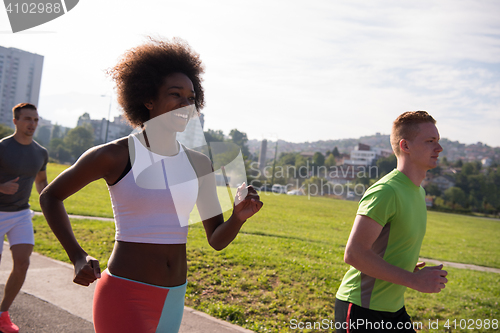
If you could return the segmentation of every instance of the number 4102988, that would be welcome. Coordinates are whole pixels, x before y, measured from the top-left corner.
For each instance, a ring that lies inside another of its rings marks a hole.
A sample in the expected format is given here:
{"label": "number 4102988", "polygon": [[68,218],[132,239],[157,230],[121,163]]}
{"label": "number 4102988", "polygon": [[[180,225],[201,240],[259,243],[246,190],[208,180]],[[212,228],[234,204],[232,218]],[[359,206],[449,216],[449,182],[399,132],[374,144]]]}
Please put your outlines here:
{"label": "number 4102988", "polygon": [[450,329],[458,329],[456,328],[464,329],[482,329],[480,328],[488,329],[498,329],[499,325],[499,320],[497,319],[489,320],[491,319],[476,319],[478,320],[470,319],[466,319],[456,320],[458,319],[451,320],[449,319],[445,322],[444,327]]}
{"label": "number 4102988", "polygon": [[16,4],[9,3],[6,9],[7,13],[12,14],[10,13],[20,14],[18,13],[26,14],[30,14],[45,13],[49,14],[54,13],[59,14],[63,10],[60,3],[14,3]]}

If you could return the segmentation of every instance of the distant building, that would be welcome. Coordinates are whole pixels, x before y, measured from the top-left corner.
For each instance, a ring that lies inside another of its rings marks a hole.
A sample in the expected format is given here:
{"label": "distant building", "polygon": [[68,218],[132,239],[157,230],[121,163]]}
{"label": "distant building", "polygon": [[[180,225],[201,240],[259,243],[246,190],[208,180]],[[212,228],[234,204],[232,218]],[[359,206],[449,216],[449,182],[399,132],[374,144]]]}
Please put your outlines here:
{"label": "distant building", "polygon": [[96,143],[102,143],[109,142],[128,135],[133,129],[128,123],[122,115],[115,117],[113,121],[108,123],[107,119],[103,118],[100,120],[91,119],[89,113],[85,113],[78,118],[77,126],[83,126],[88,123],[93,129],[94,135],[94,139]]}
{"label": "distant building", "polygon": [[35,131],[34,136],[37,141],[41,144],[45,146],[49,144],[51,137],[53,126],[50,120],[44,119],[44,118],[40,116],[39,119],[38,125]]}
{"label": "distant building", "polygon": [[260,170],[262,171],[266,165],[266,161],[267,145],[267,140],[265,139],[263,139],[261,143],[258,161],[258,165]]}
{"label": "distant building", "polygon": [[431,179],[429,182],[430,183],[436,184],[440,191],[444,192],[446,190],[451,187],[455,186],[455,182],[451,176],[444,175],[440,175]]}
{"label": "distant building", "polygon": [[371,149],[371,147],[365,144],[359,143],[357,147],[352,151],[351,150],[350,160],[344,160],[344,165],[363,166],[367,166],[374,165],[377,159],[383,157],[387,157],[393,154],[392,150],[376,148]]}
{"label": "distant building", "polygon": [[484,168],[485,167],[490,167],[493,163],[492,159],[490,158],[483,158],[481,161],[481,162]]}
{"label": "distant building", "polygon": [[40,55],[13,48],[0,47],[0,123],[13,127],[12,118],[12,108],[19,103],[27,102],[38,106],[41,79],[44,57]]}
{"label": "distant building", "polygon": [[300,152],[300,155],[308,159],[312,159],[315,153],[310,151],[302,151],[304,152]]}

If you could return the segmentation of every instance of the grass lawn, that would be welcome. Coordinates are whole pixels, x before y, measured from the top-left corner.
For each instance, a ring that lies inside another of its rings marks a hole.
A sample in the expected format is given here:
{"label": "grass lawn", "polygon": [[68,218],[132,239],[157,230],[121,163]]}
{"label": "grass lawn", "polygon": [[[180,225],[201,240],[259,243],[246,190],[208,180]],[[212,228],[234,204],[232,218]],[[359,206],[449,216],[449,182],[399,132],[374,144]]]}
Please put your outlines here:
{"label": "grass lawn", "polygon": [[[106,217],[113,217],[110,198],[105,181],[101,179],[88,185],[82,190],[70,197],[64,202],[66,209],[69,214]],[[47,167],[47,176],[49,183],[59,174],[67,168],[68,166],[53,163],[49,163]],[[39,196],[34,184],[29,202],[32,210],[41,211],[39,203]]]}
{"label": "grass lawn", "polygon": [[[227,249],[217,252],[208,246],[201,222],[191,225],[188,238],[188,283],[186,304],[204,312],[258,332],[294,332],[290,328],[290,320],[316,322],[333,319],[335,293],[348,266],[343,263],[343,252],[356,211],[357,203],[330,199],[280,195],[262,193],[261,199],[265,204],[260,213],[245,224],[240,234]],[[470,329],[460,329],[460,320],[500,320],[500,302],[499,274],[448,268],[450,282],[440,294],[422,294],[411,290],[407,290],[407,309],[415,322],[422,322],[424,332],[443,332],[446,320],[450,319],[452,332],[466,332]],[[500,232],[500,222],[468,216],[429,212],[427,231],[421,253],[423,257],[495,267],[500,267],[500,244],[497,240]],[[114,223],[86,220],[72,220],[76,236],[89,253],[100,260],[104,269],[113,244]],[[60,260],[68,261],[64,252],[41,216],[34,217],[36,251]],[[67,210],[89,215],[109,216],[110,206],[105,207],[104,200],[94,200],[92,204],[72,198],[66,204]],[[86,188],[80,195],[95,198],[99,195],[108,196],[105,185],[101,183]],[[434,323],[439,319],[439,330],[428,329],[430,319]],[[482,328],[473,332],[493,331]],[[57,170],[55,165],[49,165],[49,169]],[[457,330],[452,326],[455,319]],[[68,204],[73,199],[75,204]]]}

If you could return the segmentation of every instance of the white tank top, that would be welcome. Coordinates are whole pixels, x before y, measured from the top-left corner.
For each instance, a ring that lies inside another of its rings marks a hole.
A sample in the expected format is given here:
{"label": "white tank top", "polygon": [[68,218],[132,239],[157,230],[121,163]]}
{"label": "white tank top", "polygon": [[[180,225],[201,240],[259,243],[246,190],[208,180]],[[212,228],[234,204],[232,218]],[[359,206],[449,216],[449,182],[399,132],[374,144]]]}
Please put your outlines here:
{"label": "white tank top", "polygon": [[196,202],[198,191],[198,180],[195,172],[183,147],[179,144],[179,154],[172,156],[163,156],[152,153],[146,148],[141,143],[133,134],[132,136],[135,148],[135,159],[132,163],[132,169],[119,181],[113,185],[108,184],[116,226],[116,240],[143,243],[166,244],[185,244],[187,239],[189,216]]}

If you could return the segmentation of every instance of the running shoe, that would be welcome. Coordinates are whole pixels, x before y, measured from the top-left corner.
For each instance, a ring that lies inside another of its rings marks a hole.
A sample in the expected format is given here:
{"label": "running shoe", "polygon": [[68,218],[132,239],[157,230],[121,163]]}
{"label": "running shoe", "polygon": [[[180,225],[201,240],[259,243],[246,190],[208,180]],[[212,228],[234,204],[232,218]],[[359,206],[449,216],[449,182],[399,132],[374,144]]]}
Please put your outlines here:
{"label": "running shoe", "polygon": [[0,316],[0,331],[4,333],[18,333],[19,331],[19,327],[13,323],[12,322],[9,315],[8,311],[4,311]]}

